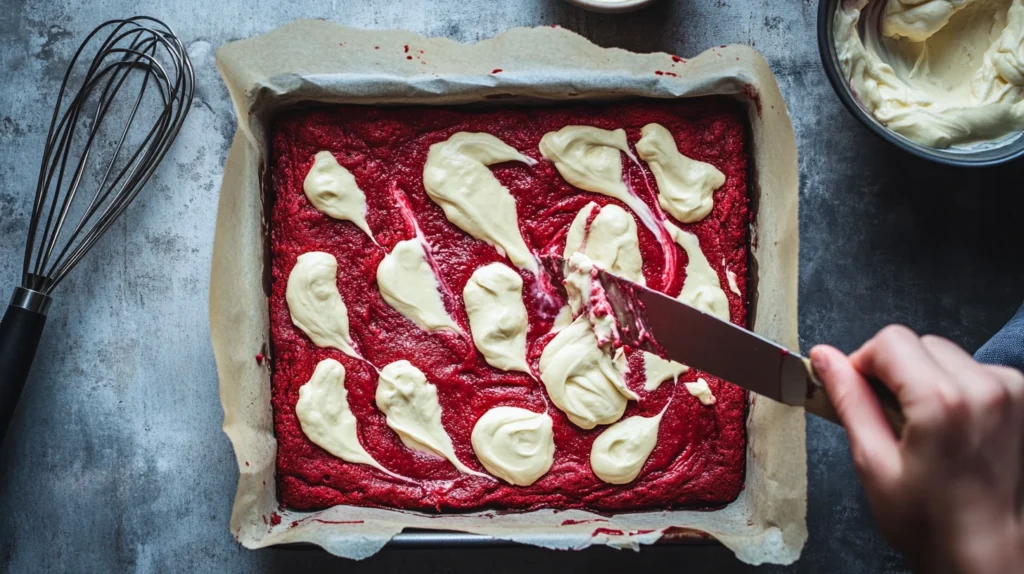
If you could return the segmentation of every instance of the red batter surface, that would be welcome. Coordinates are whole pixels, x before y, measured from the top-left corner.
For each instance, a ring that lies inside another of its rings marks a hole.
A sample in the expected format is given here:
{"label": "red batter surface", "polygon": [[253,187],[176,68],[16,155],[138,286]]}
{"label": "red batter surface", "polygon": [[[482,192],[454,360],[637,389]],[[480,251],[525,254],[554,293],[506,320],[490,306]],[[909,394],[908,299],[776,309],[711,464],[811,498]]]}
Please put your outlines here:
{"label": "red batter surface", "polygon": [[[353,175],[368,199],[368,225],[386,250],[414,235],[395,198],[406,197],[434,254],[442,280],[456,297],[446,297],[446,307],[468,334],[470,329],[460,294],[474,269],[502,259],[492,247],[455,228],[426,194],[421,177],[429,146],[461,131],[489,132],[539,163],[534,167],[512,162],[492,166],[492,172],[515,196],[522,235],[534,250],[562,252],[569,223],[587,202],[612,203],[616,200],[569,186],[537,149],[542,134],[572,124],[625,129],[631,146],[639,139],[642,126],[655,121],[675,135],[681,153],[716,166],[726,175],[725,185],[716,192],[713,212],[698,224],[681,226],[696,234],[728,297],[734,322],[745,325],[749,219],[745,112],[729,99],[708,99],[679,101],[636,101],[603,105],[494,109],[337,107],[289,112],[278,118],[273,128],[272,289],[270,300],[274,420],[278,446],[278,485],[284,506],[309,509],[348,504],[445,511],[491,508],[587,508],[601,511],[722,505],[735,499],[744,484],[746,395],[742,389],[692,370],[680,382],[705,377],[718,401],[713,407],[703,406],[682,387],[669,381],[653,392],[643,391],[643,364],[640,352],[632,353],[627,384],[640,395],[640,402],[630,402],[624,416],[654,416],[670,400],[674,401],[662,419],[657,445],[637,479],[626,485],[607,485],[593,474],[588,460],[592,442],[605,427],[582,431],[545,400],[543,384],[525,374],[500,371],[487,365],[468,336],[424,332],[384,303],[375,283],[375,269],[385,254],[351,223],[335,220],[318,212],[303,194],[303,181],[317,152],[328,149]],[[398,438],[375,405],[376,376],[372,368],[333,349],[318,348],[291,322],[285,298],[286,280],[299,254],[321,250],[338,258],[338,287],[348,308],[352,338],[364,357],[379,367],[401,359],[411,360],[438,389],[444,425],[462,462],[485,473],[471,447],[470,434],[477,419],[494,406],[516,406],[549,413],[554,420],[555,460],[550,471],[528,488],[464,475],[445,460],[408,449]],[[358,421],[362,445],[381,465],[414,481],[401,482],[364,465],[346,463],[316,446],[303,433],[295,413],[299,387],[309,380],[318,361],[333,357],[345,366],[349,405]],[[676,246],[680,268],[668,284],[659,277],[665,259],[653,234],[638,220],[645,275],[650,287],[676,295],[685,279],[686,252]],[[521,272],[530,320],[528,358],[535,369],[557,308],[541,308],[532,274]],[[624,157],[624,176],[650,206],[656,205],[656,185],[645,163],[638,166]],[[729,291],[725,266],[736,274],[741,297]]]}

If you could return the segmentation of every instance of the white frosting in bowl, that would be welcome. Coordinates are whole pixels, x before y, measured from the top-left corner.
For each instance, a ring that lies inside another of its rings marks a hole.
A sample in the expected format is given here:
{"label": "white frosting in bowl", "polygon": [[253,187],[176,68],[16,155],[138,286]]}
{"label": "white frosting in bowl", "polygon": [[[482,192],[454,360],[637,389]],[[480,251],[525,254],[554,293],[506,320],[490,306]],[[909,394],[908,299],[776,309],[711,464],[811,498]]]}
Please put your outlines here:
{"label": "white frosting in bowl", "polygon": [[[925,146],[938,148],[992,141],[1024,130],[1024,0],[888,0],[864,0],[856,3],[843,3],[836,9],[833,24],[837,58],[855,96],[864,108],[889,129]],[[858,29],[859,25],[864,29],[863,38]]]}

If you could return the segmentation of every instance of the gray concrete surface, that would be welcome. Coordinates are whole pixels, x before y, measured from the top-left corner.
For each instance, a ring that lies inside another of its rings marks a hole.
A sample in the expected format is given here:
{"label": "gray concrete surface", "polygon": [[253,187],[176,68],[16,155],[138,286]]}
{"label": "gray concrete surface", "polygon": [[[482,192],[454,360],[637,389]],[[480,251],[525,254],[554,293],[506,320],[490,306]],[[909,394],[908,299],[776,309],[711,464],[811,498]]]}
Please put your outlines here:
{"label": "gray concrete surface", "polygon": [[[179,142],[140,200],[59,290],[29,386],[0,457],[0,571],[141,571],[250,572],[322,567],[348,571],[487,572],[628,570],[749,571],[720,546],[655,548],[637,554],[600,549],[568,554],[521,548],[452,551],[387,551],[360,564],[345,562],[316,551],[246,551],[235,542],[226,528],[236,479],[235,461],[222,431],[215,367],[208,336],[206,294],[218,185],[235,120],[212,58],[217,45],[265,31],[298,17],[320,17],[366,28],[404,28],[468,43],[516,26],[557,23],[606,46],[691,55],[713,45],[735,42],[752,45],[767,55],[791,109],[801,154],[801,343],[830,342],[849,351],[890,320],[947,336],[973,350],[1010,316],[1024,296],[1024,254],[1020,247],[1020,166],[984,171],[959,171],[933,166],[900,153],[871,137],[839,106],[820,67],[814,37],[816,1],[664,0],[638,13],[620,16],[590,15],[556,0],[267,1],[163,2],[148,6],[127,0],[0,1],[0,9],[0,288],[13,288],[20,272],[21,248],[54,93],[69,57],[85,32],[104,19],[146,12],[172,23],[187,44],[197,70],[197,100]],[[802,560],[790,568],[763,567],[766,572],[895,572],[904,567],[879,536],[854,475],[843,433],[822,422],[809,421],[809,541]]]}

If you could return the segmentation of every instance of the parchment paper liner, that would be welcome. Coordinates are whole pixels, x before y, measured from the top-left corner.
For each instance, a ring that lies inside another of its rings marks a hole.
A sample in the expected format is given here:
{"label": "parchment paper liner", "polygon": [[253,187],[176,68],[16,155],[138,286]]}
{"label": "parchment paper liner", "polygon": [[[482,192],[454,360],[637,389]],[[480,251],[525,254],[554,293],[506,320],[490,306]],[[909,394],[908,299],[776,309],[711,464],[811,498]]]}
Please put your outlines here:
{"label": "parchment paper liner", "polygon": [[716,511],[656,511],[604,516],[584,511],[487,512],[437,515],[384,509],[338,506],[314,513],[281,509],[277,499],[269,366],[253,359],[268,347],[269,325],[264,263],[265,237],[261,175],[267,164],[266,122],[276,108],[302,101],[372,104],[458,104],[499,100],[501,104],[636,97],[669,98],[717,94],[731,95],[746,103],[752,128],[754,233],[752,270],[753,329],[796,349],[797,345],[798,175],[794,133],[778,87],[763,57],[746,46],[714,48],[685,62],[663,53],[644,55],[600,47],[562,28],[514,29],[488,40],[466,46],[446,39],[427,39],[406,31],[366,31],[305,19],[253,38],[227,44],[217,51],[217,61],[240,120],[227,160],[219,204],[211,274],[210,321],[225,416],[224,429],[233,444],[241,474],[229,528],[248,549],[293,542],[312,542],[341,557],[360,558],[372,555],[404,528],[442,529],[476,533],[549,548],[578,549],[597,544],[634,548],[657,541],[672,526],[709,533],[750,564],[795,562],[806,539],[806,459],[803,411],[754,397],[749,413],[746,485],[736,502]]}

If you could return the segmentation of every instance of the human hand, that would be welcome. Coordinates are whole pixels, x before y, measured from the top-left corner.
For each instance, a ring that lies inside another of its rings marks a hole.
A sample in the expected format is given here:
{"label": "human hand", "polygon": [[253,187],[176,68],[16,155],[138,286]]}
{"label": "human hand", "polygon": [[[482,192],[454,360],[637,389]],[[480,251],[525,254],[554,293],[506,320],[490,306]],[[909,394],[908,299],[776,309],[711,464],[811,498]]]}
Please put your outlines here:
{"label": "human hand", "polygon": [[[969,573],[1024,572],[1024,375],[1015,369],[977,363],[967,352],[948,340],[933,336],[920,337],[904,326],[888,326],[848,357],[831,347],[821,345],[811,349],[810,359],[848,433],[853,460],[882,531],[892,546],[904,553],[911,566],[920,572]],[[906,420],[901,437],[896,437],[864,377],[879,379],[897,395]]]}

